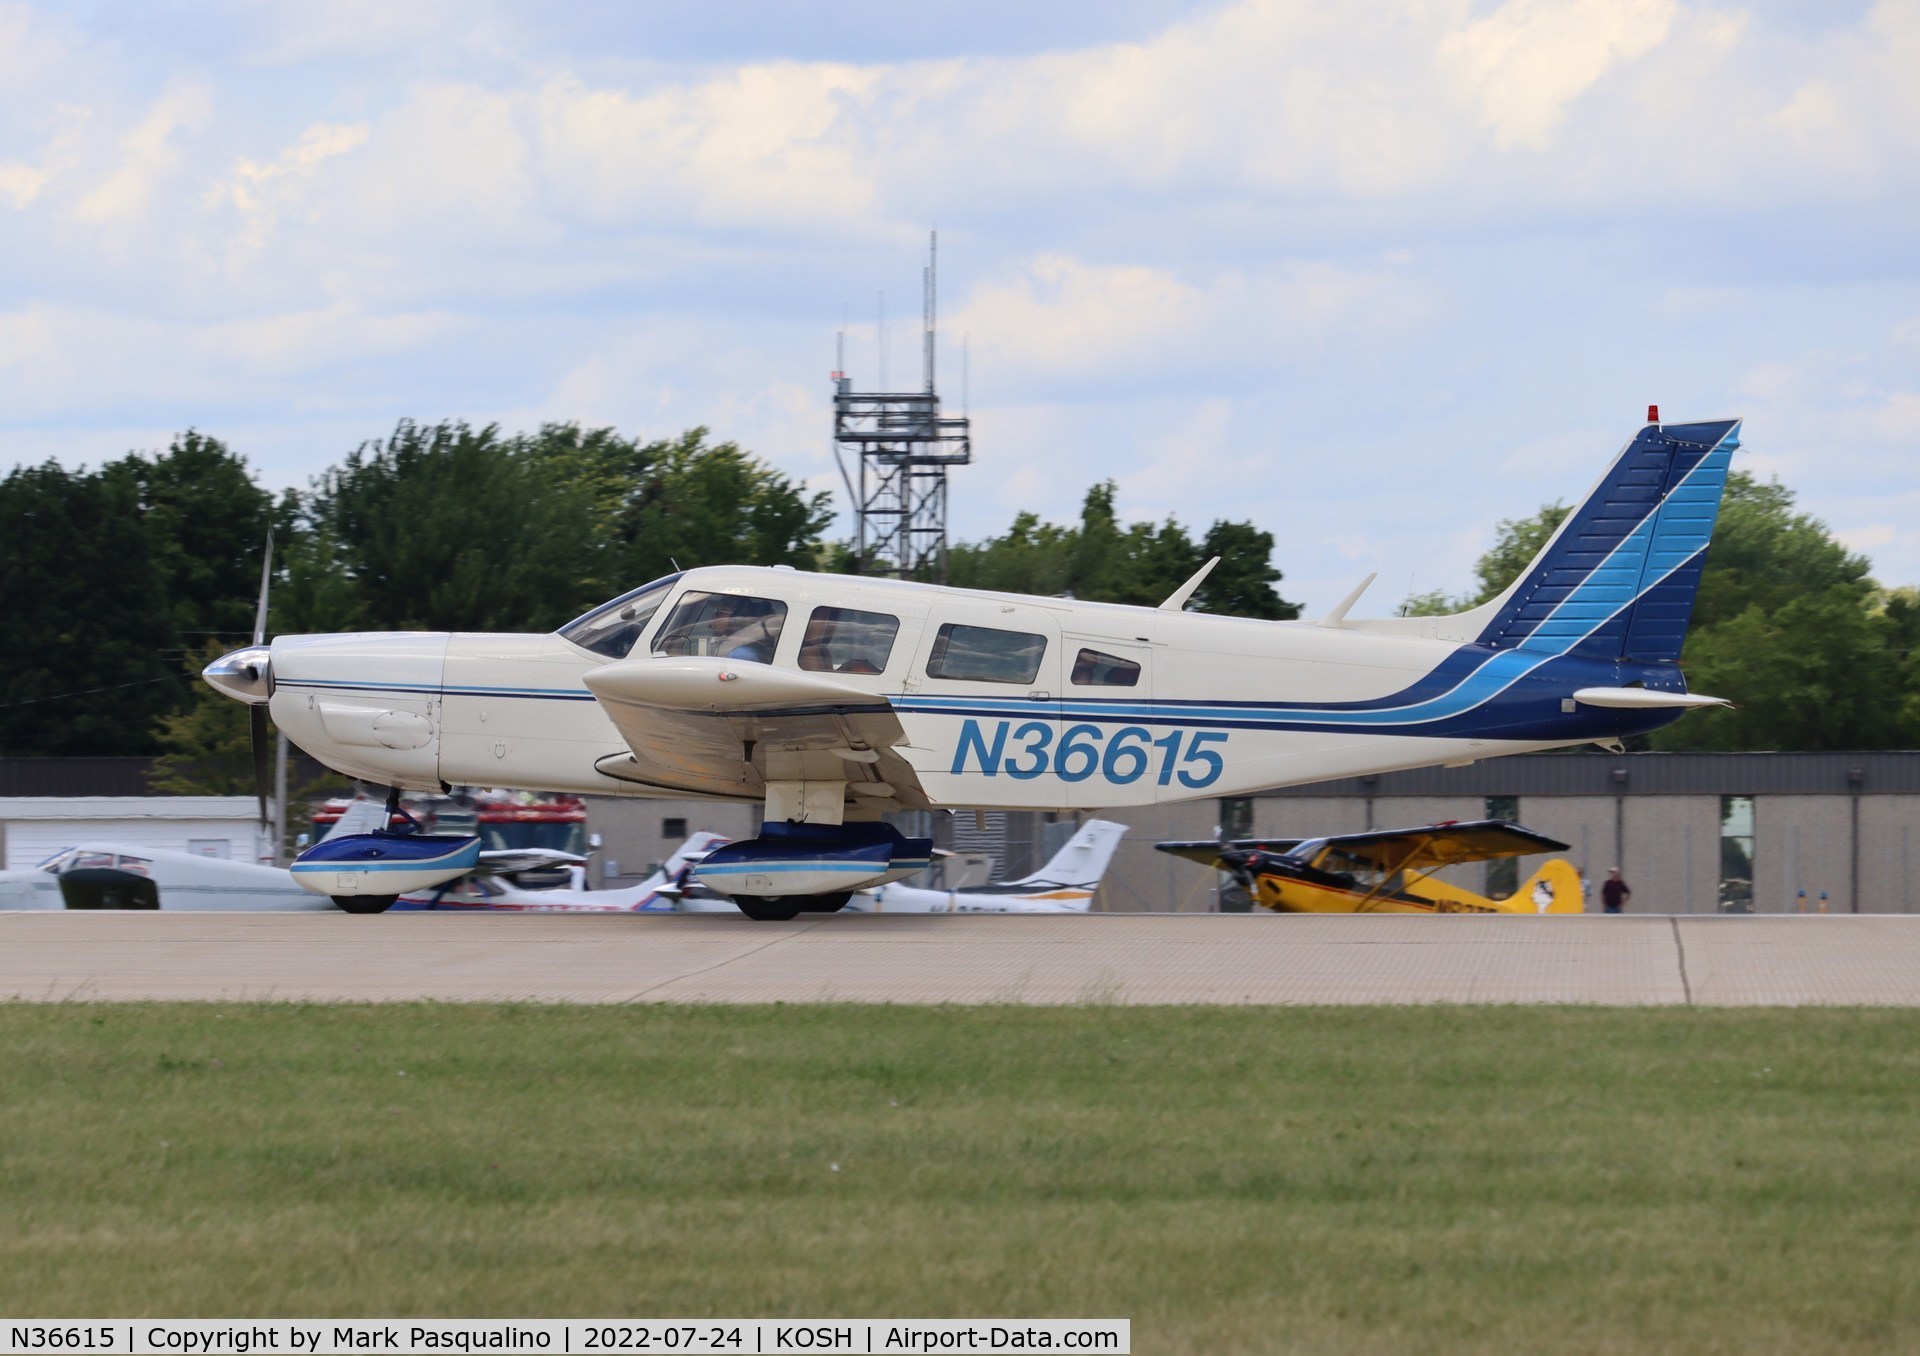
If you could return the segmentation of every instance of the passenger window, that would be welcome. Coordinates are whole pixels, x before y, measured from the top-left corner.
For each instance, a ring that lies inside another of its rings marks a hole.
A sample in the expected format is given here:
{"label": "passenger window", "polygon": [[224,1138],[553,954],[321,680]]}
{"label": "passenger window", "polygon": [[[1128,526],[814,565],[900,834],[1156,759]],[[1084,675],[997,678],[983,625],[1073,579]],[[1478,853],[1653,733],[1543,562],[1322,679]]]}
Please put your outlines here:
{"label": "passenger window", "polygon": [[946,623],[939,628],[926,668],[928,676],[941,679],[1026,684],[1036,679],[1047,641],[1041,635]]}
{"label": "passenger window", "polygon": [[846,608],[817,607],[811,615],[799,650],[799,667],[804,670],[875,676],[885,671],[899,626],[898,617]]}
{"label": "passenger window", "polygon": [[1137,662],[1084,647],[1078,653],[1071,674],[1072,684],[1083,685],[1133,687],[1138,684],[1141,668]]}
{"label": "passenger window", "polygon": [[787,611],[785,604],[776,600],[727,594],[692,592],[685,595],[654,643],[654,653],[667,656],[708,655],[764,663],[772,660]]}

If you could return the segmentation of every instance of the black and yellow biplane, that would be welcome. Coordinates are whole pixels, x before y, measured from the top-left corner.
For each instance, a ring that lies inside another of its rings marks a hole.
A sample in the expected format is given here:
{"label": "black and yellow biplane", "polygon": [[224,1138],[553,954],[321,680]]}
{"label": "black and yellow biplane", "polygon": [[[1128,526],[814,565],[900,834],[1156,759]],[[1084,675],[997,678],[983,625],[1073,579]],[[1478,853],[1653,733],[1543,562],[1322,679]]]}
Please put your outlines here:
{"label": "black and yellow biplane", "polygon": [[1278,912],[1323,913],[1519,914],[1580,913],[1584,907],[1582,881],[1572,863],[1552,858],[1506,898],[1493,899],[1435,878],[1435,872],[1460,864],[1566,850],[1568,845],[1502,819],[1465,822],[1448,821],[1417,827],[1298,840],[1266,839],[1161,842],[1158,849],[1234,875],[1255,903]]}

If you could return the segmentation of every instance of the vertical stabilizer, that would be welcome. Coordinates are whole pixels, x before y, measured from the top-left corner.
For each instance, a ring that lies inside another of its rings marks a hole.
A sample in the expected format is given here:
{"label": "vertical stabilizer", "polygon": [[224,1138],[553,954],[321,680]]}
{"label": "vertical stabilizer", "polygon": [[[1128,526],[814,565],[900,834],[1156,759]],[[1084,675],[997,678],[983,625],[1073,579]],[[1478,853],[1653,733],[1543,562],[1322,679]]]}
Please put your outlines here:
{"label": "vertical stabilizer", "polygon": [[1026,886],[1078,885],[1091,888],[1100,882],[1126,830],[1125,825],[1099,820],[1090,820],[1078,830],[1044,867],[1026,878],[1003,884]]}
{"label": "vertical stabilizer", "polygon": [[1532,563],[1500,597],[1454,620],[1478,624],[1474,640],[1494,648],[1653,662],[1678,660],[1741,425],[1739,419],[1672,425],[1647,424],[1622,451],[1590,494],[1574,509]]}

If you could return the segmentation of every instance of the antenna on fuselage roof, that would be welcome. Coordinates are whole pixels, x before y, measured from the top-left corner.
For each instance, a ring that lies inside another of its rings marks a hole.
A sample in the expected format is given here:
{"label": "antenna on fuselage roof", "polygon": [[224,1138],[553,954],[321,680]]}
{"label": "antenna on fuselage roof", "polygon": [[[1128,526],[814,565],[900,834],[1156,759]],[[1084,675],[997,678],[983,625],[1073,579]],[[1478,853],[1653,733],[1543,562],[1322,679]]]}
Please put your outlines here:
{"label": "antenna on fuselage roof", "polygon": [[1210,559],[1178,589],[1159,605],[1159,610],[1181,611],[1201,584],[1220,561],[1221,557],[1215,556]]}

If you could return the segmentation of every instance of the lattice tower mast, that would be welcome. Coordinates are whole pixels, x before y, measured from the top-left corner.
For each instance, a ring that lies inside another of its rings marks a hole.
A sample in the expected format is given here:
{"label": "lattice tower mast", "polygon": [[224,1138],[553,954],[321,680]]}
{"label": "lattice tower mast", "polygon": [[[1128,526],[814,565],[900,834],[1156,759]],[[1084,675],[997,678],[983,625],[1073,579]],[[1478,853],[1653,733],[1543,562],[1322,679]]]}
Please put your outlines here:
{"label": "lattice tower mast", "polygon": [[845,370],[844,331],[839,340],[839,370],[835,370],[835,450],[856,453],[859,463],[858,488],[849,483],[856,509],[856,548],[860,573],[945,583],[947,567],[948,469],[971,463],[970,419],[941,415],[936,381],[937,283],[937,232],[930,237],[929,262],[923,270],[923,391],[856,393]]}

